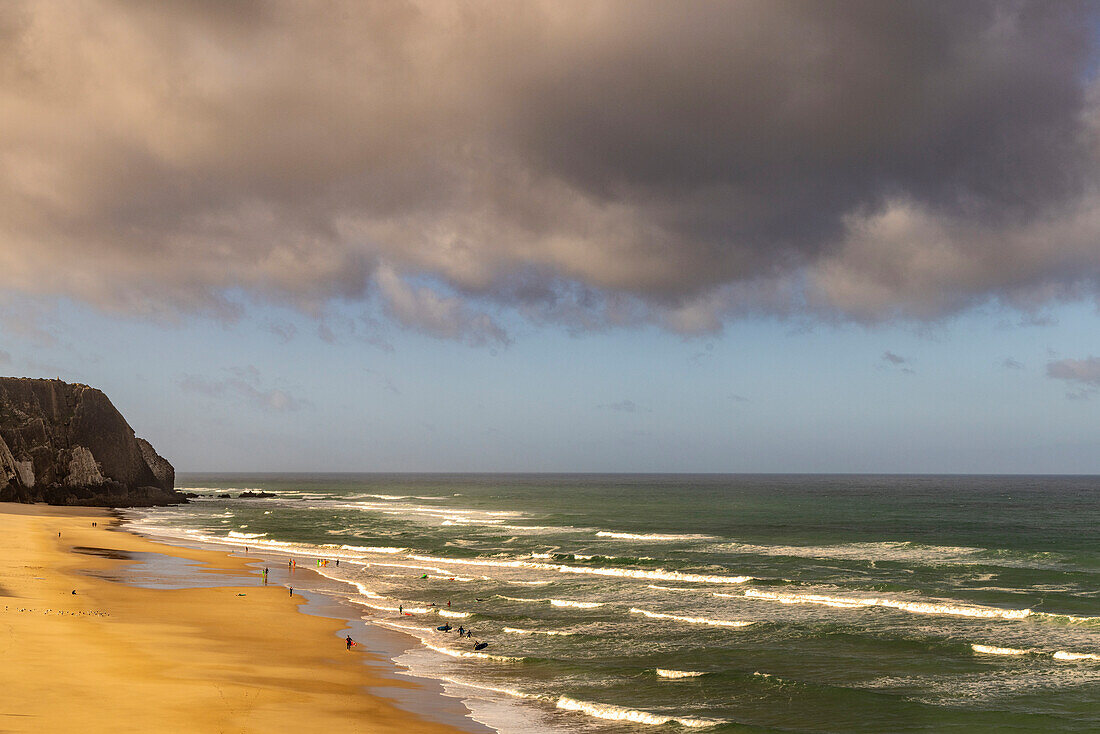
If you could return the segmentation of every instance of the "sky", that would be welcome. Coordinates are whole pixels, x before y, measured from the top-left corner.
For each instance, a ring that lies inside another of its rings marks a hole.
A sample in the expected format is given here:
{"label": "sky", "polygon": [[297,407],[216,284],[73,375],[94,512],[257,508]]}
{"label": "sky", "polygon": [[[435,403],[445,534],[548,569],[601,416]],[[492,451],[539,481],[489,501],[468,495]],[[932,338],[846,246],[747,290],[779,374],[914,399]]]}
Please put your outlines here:
{"label": "sky", "polygon": [[63,4],[13,0],[0,5],[0,374],[64,379],[97,386],[179,471],[418,471],[1100,473],[1100,95],[1097,2],[639,2],[608,1],[430,2],[78,0]]}

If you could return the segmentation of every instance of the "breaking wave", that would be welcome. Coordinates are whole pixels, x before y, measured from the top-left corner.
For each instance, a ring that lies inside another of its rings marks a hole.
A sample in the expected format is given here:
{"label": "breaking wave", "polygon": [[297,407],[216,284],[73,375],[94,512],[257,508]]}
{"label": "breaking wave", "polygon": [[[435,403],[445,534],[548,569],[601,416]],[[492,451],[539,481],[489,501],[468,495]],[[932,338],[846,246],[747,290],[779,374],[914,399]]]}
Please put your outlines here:
{"label": "breaking wave", "polygon": [[498,598],[514,601],[533,603],[549,603],[554,606],[561,607],[588,608],[596,608],[604,605],[604,602],[586,602],[548,598],[522,598],[498,595]]}
{"label": "breaking wave", "polygon": [[913,602],[882,598],[835,597],[813,594],[790,594],[749,589],[742,594],[747,598],[775,601],[785,604],[816,604],[847,609],[853,609],[871,607],[885,607],[918,614],[961,616],[979,618],[996,618],[1010,620],[1024,619],[1034,613],[1029,609],[1004,609],[991,607],[922,602]]}
{"label": "breaking wave", "polygon": [[663,613],[659,613],[632,607],[629,612],[643,615],[649,618],[662,619],[667,619],[686,623],[713,626],[734,628],[747,626],[752,624],[752,622],[740,620],[725,620],[697,617],[691,617],[681,616]]}
{"label": "breaking wave", "polygon": [[563,631],[537,630],[528,630],[520,628],[510,627],[502,627],[503,632],[511,634],[518,634],[522,635],[535,634],[554,636],[566,636],[575,635],[575,632]]}
{"label": "breaking wave", "polygon": [[495,655],[481,652],[455,650],[434,645],[426,641],[422,641],[425,647],[449,656],[459,658],[472,658],[493,660],[502,662],[515,663],[522,662],[522,658]]}
{"label": "breaking wave", "polygon": [[596,536],[616,539],[637,540],[666,541],[694,540],[707,539],[713,536],[697,534],[639,534],[622,532],[602,531],[597,531]]}
{"label": "breaking wave", "polygon": [[345,545],[341,545],[339,549],[354,552],[363,552],[387,554],[395,554],[404,552],[408,550],[407,548],[397,547],[383,547],[367,546]]}
{"label": "breaking wave", "polygon": [[660,677],[671,679],[678,679],[699,677],[707,674],[705,672],[695,671],[682,671],[656,668],[656,674]]}
{"label": "breaking wave", "polygon": [[529,693],[515,689],[488,685],[480,682],[476,683],[443,677],[444,681],[471,688],[503,694],[521,699],[548,701],[561,710],[580,713],[603,720],[624,721],[642,724],[656,725],[675,723],[688,727],[708,727],[728,723],[724,720],[674,716],[659,714],[612,705],[584,701],[564,696],[556,697],[543,694]]}
{"label": "breaking wave", "polygon": [[671,722],[690,727],[707,727],[717,725],[726,722],[718,720],[679,717],[668,715],[664,715],[607,704],[593,703],[563,696],[558,699],[556,705],[558,709],[581,712],[600,719],[655,725],[665,724]]}
{"label": "breaking wave", "polygon": [[410,555],[409,559],[435,563],[512,568],[524,568],[582,575],[592,575],[664,581],[676,581],[692,583],[738,584],[753,581],[753,576],[731,576],[707,575],[673,571],[667,571],[663,569],[645,570],[608,567],[583,567],[518,560],[502,561],[483,559],[456,559],[418,555]]}
{"label": "breaking wave", "polygon": [[972,644],[971,647],[974,652],[984,654],[1007,655],[1022,655],[1027,654],[1027,650],[1011,648],[1007,648],[983,645],[979,644]]}
{"label": "breaking wave", "polygon": [[1066,661],[1093,660],[1100,660],[1100,654],[1084,653],[1078,653],[1063,651],[1058,651],[1053,654],[1053,658],[1057,660]]}

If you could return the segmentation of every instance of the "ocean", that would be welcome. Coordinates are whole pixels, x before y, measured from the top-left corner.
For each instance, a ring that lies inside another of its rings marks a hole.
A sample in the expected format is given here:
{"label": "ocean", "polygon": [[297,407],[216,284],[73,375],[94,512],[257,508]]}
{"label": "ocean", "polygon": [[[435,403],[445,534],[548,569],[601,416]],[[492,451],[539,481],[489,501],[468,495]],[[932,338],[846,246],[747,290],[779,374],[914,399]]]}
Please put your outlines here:
{"label": "ocean", "polygon": [[[538,731],[649,732],[691,728],[714,732],[1100,732],[1100,477],[709,475],[405,475],[354,474],[238,475],[181,474],[176,486],[202,495],[188,506],[127,511],[131,530],[174,542],[244,547],[271,559],[275,583],[291,558],[331,579],[330,592],[361,610],[364,621],[414,636],[417,641],[395,661],[412,674],[440,679],[449,694],[463,699],[475,718],[503,734]],[[273,493],[273,499],[237,499],[243,489]],[[471,639],[456,636],[459,625],[474,631]]]}

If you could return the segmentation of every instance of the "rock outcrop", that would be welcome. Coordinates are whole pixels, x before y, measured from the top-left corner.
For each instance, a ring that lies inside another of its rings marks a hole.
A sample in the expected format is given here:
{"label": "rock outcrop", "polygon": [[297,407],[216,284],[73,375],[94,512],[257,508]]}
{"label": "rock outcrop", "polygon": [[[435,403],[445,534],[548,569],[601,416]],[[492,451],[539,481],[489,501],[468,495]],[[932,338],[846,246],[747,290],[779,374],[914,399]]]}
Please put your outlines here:
{"label": "rock outcrop", "polygon": [[114,506],[140,506],[174,504],[188,501],[182,494],[174,490],[174,468],[146,441],[136,437],[132,428],[101,391],[82,384],[70,384],[57,380],[0,377],[0,501],[45,502],[52,504]]}

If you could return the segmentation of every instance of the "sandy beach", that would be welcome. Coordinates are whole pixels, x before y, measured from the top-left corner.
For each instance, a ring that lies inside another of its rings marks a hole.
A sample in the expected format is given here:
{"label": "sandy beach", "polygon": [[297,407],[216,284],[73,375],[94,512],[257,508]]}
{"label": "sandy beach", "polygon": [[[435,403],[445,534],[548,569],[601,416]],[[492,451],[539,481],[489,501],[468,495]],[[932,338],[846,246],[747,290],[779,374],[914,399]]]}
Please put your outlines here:
{"label": "sandy beach", "polygon": [[[349,652],[336,634],[346,626],[344,621],[299,613],[300,596],[291,597],[281,585],[259,586],[247,559],[223,553],[158,544],[117,529],[117,521],[102,509],[0,504],[0,652],[0,732],[151,732],[402,732],[406,734],[458,732],[456,728],[420,719],[365,691],[372,686],[415,686],[411,683],[384,676],[360,645]],[[126,566],[129,554],[153,553],[201,563],[199,573],[222,575],[227,586],[180,589],[144,589],[110,579]]]}

